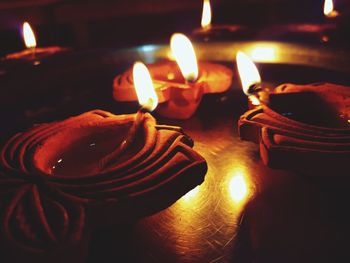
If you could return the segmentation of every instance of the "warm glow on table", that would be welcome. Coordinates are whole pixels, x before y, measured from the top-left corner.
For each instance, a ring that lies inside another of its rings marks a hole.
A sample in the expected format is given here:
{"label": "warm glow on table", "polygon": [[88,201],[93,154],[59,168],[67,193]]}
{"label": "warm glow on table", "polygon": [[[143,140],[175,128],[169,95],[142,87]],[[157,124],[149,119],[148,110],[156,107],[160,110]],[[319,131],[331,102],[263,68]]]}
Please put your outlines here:
{"label": "warm glow on table", "polygon": [[265,45],[267,46],[257,46],[253,48],[252,49],[250,52],[250,56],[253,61],[258,62],[271,62],[276,61],[277,53],[277,48],[274,46],[269,46]]}
{"label": "warm glow on table", "polygon": [[198,194],[200,190],[200,186],[197,186],[197,187],[193,189],[184,195],[181,200],[186,201],[184,202],[188,202],[194,199]]}
{"label": "warm glow on table", "polygon": [[240,202],[245,199],[248,193],[248,189],[247,184],[243,175],[242,174],[238,174],[238,175],[233,176],[229,184],[229,189],[230,195],[233,201],[238,202]]}

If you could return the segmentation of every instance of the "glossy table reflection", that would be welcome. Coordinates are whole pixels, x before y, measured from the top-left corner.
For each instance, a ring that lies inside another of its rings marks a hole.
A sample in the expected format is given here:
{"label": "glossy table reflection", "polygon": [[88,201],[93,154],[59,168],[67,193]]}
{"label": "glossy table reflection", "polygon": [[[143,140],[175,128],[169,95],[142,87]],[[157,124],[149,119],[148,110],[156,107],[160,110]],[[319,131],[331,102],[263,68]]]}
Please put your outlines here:
{"label": "glossy table reflection", "polygon": [[[208,114],[208,108],[202,107],[193,119],[180,123],[195,141],[195,147],[206,159],[210,166],[204,183],[184,196],[173,205],[165,210],[134,223],[126,231],[125,226],[117,227],[113,233],[99,233],[92,246],[89,262],[114,262],[115,257],[123,257],[123,262],[282,262],[335,262],[347,255],[347,237],[350,233],[348,223],[350,218],[346,212],[346,205],[349,197],[347,188],[350,182],[348,178],[337,178],[335,174],[325,178],[307,176],[287,171],[271,169],[263,165],[259,157],[258,146],[252,143],[240,140],[237,135],[235,114],[217,110],[222,114],[219,118]],[[228,100],[227,105],[234,101]]]}
{"label": "glossy table reflection", "polygon": [[[209,169],[203,184],[189,192],[169,208],[159,213],[144,219],[132,226],[127,236],[128,245],[122,245],[129,247],[127,254],[122,248],[122,253],[125,258],[123,262],[227,262],[231,256],[228,252],[232,250],[240,219],[240,214],[244,206],[257,190],[259,180],[254,174],[257,159],[253,157],[256,149],[255,145],[250,143],[241,141],[237,136],[237,131],[233,120],[229,115],[217,120],[213,119],[213,125],[203,121],[202,116],[197,116],[193,119],[181,123],[181,125],[195,141],[195,149],[205,157],[209,165]],[[96,257],[88,262],[97,262],[105,245],[96,244],[99,248]],[[110,254],[102,254],[106,261],[109,257],[112,263],[112,258],[115,251]],[[110,235],[109,240],[99,237],[108,243],[115,242],[115,237]]]}
{"label": "glossy table reflection", "polygon": [[[93,234],[87,263],[100,262],[172,262],[331,262],[348,262],[350,257],[347,253],[348,238],[350,234],[349,217],[346,212],[347,208],[349,178],[339,178],[334,174],[324,178],[299,174],[289,171],[271,169],[263,165],[260,159],[257,145],[239,139],[237,132],[237,119],[247,108],[247,99],[242,93],[235,74],[231,91],[224,94],[205,96],[196,114],[189,120],[180,121],[165,119],[155,115],[159,123],[179,125],[195,140],[195,149],[206,158],[209,168],[204,183],[187,194],[170,207],[154,215],[110,229],[103,229]],[[139,107],[135,104],[121,104],[112,100],[112,82],[115,75],[122,72],[136,60],[142,60],[148,63],[168,57],[168,48],[150,45],[122,51],[101,51],[94,53],[75,55],[64,60],[53,61],[50,65],[24,75],[24,79],[29,76],[33,94],[54,94],[48,101],[30,97],[27,93],[6,93],[6,109],[1,114],[13,128],[0,131],[3,139],[13,130],[29,126],[37,122],[56,120],[94,108],[100,108],[117,113],[134,112]],[[202,43],[198,45],[198,59],[220,61],[233,69],[235,53],[239,49],[256,56],[263,80],[272,86],[285,82],[308,83],[322,81],[328,81],[350,85],[350,53],[343,50],[332,50],[326,47],[315,47],[273,42]],[[11,90],[12,85],[20,86],[26,81],[9,75],[3,83],[3,89]],[[55,74],[43,77],[43,72],[50,72],[56,68]],[[56,70],[64,65],[68,67],[60,72]],[[16,99],[21,101],[20,107],[13,103]],[[40,84],[34,81],[40,79]]]}

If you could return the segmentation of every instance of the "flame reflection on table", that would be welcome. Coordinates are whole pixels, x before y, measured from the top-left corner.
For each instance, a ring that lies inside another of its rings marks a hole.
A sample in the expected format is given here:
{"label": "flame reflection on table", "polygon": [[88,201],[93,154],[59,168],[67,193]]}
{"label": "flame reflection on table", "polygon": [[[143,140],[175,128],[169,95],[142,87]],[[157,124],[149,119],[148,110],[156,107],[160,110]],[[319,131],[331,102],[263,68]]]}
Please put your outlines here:
{"label": "flame reflection on table", "polygon": [[[144,220],[138,227],[142,228],[144,232],[142,238],[138,237],[141,247],[154,255],[161,249],[167,257],[168,253],[177,257],[173,262],[208,262],[222,258],[216,262],[225,262],[223,251],[229,249],[235,244],[235,238],[243,210],[248,201],[253,198],[257,190],[256,180],[258,176],[253,168],[254,161],[251,157],[251,152],[256,150],[254,146],[238,139],[232,135],[232,126],[225,125],[227,120],[221,123],[216,123],[215,131],[208,129],[205,134],[191,129],[191,136],[196,140],[195,149],[202,154],[209,164],[208,172],[203,183],[190,191],[169,208]],[[184,126],[184,130],[190,130],[189,127]],[[195,125],[195,120],[189,125]]]}
{"label": "flame reflection on table", "polygon": [[238,175],[234,175],[230,181],[229,185],[229,189],[230,195],[233,201],[237,203],[239,203],[244,200],[247,196],[248,191],[247,184],[243,175],[239,174]]}

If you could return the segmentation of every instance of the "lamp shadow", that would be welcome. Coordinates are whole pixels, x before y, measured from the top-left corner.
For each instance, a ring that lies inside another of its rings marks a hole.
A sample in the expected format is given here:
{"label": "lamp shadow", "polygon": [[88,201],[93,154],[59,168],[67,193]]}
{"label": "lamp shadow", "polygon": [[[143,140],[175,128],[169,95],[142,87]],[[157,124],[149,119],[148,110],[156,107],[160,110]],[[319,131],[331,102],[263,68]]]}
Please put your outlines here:
{"label": "lamp shadow", "polygon": [[350,178],[332,176],[326,177],[304,177],[298,176],[291,182],[287,182],[277,187],[270,187],[250,201],[245,208],[241,216],[241,221],[232,255],[233,262],[348,262],[350,258],[348,251],[348,238],[350,234],[350,229],[348,207]]}

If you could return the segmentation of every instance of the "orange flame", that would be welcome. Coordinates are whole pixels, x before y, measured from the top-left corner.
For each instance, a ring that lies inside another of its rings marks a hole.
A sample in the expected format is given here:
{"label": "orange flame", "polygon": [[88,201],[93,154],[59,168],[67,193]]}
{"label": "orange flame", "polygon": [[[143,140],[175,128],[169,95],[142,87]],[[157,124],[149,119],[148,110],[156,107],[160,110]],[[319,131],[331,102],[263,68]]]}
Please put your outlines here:
{"label": "orange flame", "polygon": [[244,53],[242,52],[238,52],[237,55],[236,60],[240,78],[241,80],[243,90],[246,95],[251,95],[249,92],[249,88],[253,85],[260,84],[261,82],[261,78],[259,72],[257,68],[250,58]]}
{"label": "orange flame", "polygon": [[204,0],[203,3],[203,9],[202,13],[201,26],[203,29],[207,29],[210,28],[211,24],[211,19],[212,15],[211,10],[210,0]]}
{"label": "orange flame", "polygon": [[198,77],[198,66],[195,52],[191,42],[184,34],[176,33],[172,35],[170,43],[172,53],[180,69],[182,74],[187,81],[192,82],[196,81]]}
{"label": "orange flame", "polygon": [[334,10],[334,7],[333,0],[325,0],[324,5],[324,9],[323,11],[325,16],[330,18],[332,17],[336,17],[338,14],[338,12]]}
{"label": "orange flame", "polygon": [[158,102],[158,98],[153,85],[152,79],[148,70],[146,66],[141,62],[136,62],[133,67],[133,76],[134,84],[139,103],[144,107],[150,111],[154,110],[157,106]]}
{"label": "orange flame", "polygon": [[35,48],[37,44],[36,45],[36,40],[35,35],[31,27],[28,22],[24,22],[23,25],[23,36],[25,44],[27,48]]}

